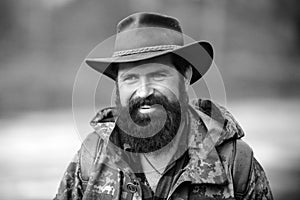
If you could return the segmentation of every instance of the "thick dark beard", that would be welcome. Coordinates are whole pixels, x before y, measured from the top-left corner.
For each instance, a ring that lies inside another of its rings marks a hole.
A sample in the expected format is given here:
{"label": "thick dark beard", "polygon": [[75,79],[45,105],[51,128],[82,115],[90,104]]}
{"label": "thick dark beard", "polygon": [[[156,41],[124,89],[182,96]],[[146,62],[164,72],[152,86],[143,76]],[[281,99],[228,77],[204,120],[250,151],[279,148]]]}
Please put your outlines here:
{"label": "thick dark beard", "polygon": [[[180,126],[183,114],[186,110],[187,106],[187,95],[185,89],[180,87],[180,95],[178,101],[176,97],[172,98],[177,100],[175,101],[170,101],[164,96],[158,92],[154,95],[149,96],[146,98],[140,98],[130,99],[128,106],[122,107],[118,103],[118,109],[119,115],[116,126],[120,142],[125,147],[129,147],[129,151],[137,153],[151,153],[161,149],[174,141],[176,135]],[[155,105],[153,104],[161,105],[151,114],[141,114],[138,110],[142,104]],[[116,98],[119,98],[118,93]]]}

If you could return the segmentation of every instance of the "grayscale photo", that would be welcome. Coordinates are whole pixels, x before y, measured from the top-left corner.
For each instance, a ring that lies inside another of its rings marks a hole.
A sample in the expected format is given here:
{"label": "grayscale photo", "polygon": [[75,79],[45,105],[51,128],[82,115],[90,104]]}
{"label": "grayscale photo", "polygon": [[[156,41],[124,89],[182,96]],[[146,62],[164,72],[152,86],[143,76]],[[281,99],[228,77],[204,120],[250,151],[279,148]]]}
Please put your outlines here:
{"label": "grayscale photo", "polygon": [[19,1],[15,0],[2,0],[0,4],[1,16],[0,46],[2,46],[0,76],[0,156],[1,162],[0,200],[211,200],[215,199],[230,200],[297,200],[300,195],[300,157],[298,153],[300,138],[298,120],[300,116],[300,68],[300,19],[299,4],[296,0],[284,1],[267,1],[166,0],[108,0],[56,0],[52,1],[40,0]]}

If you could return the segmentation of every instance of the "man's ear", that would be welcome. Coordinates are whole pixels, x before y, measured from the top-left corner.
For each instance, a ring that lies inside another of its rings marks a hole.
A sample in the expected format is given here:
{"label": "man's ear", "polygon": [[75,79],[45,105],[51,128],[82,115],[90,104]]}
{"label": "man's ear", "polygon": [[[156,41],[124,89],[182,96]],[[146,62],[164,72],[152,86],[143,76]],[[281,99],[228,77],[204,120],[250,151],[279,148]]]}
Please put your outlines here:
{"label": "man's ear", "polygon": [[185,75],[184,78],[185,76],[184,80],[186,89],[187,91],[190,85],[190,83],[192,76],[192,68],[190,65],[185,72]]}

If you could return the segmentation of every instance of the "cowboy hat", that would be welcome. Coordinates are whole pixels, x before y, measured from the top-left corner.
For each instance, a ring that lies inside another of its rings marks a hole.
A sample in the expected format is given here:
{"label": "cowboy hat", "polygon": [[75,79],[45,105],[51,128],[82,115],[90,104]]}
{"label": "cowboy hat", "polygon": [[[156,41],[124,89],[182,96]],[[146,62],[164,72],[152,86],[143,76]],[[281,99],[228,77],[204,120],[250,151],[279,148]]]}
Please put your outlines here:
{"label": "cowboy hat", "polygon": [[178,20],[172,17],[156,13],[147,13],[143,12],[133,14],[120,21],[117,26],[117,32],[114,47],[114,52],[111,57],[103,58],[87,58],[86,63],[95,70],[115,80],[117,77],[117,64],[145,60],[161,56],[170,55],[179,58],[192,67],[192,72],[193,72],[190,84],[192,84],[201,78],[208,70],[211,65],[213,58],[213,49],[211,44],[205,41],[199,41],[184,45],[183,33]]}

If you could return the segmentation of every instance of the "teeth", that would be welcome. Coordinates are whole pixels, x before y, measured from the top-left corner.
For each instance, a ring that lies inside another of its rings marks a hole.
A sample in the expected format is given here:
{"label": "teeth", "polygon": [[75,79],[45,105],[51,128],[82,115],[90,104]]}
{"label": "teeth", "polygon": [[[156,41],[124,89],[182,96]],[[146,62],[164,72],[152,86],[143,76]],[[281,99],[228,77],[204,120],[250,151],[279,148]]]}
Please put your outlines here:
{"label": "teeth", "polygon": [[144,109],[148,109],[152,106],[147,105],[143,105],[143,106],[140,107]]}

